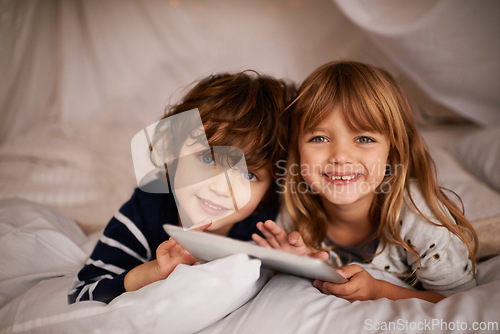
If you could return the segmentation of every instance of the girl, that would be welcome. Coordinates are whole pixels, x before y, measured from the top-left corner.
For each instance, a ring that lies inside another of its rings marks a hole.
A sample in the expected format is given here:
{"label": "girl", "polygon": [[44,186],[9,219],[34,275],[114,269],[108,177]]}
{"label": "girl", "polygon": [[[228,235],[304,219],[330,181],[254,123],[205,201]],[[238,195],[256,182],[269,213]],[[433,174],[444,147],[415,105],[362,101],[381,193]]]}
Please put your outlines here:
{"label": "girl", "polygon": [[[255,222],[275,218],[277,211],[276,189],[272,184],[273,173],[272,166],[283,155],[282,142],[286,127],[280,116],[293,95],[293,88],[276,79],[246,71],[235,75],[221,74],[207,77],[194,86],[179,104],[170,108],[164,118],[192,110],[197,108],[204,129],[195,129],[185,137],[178,150],[190,150],[197,145],[202,131],[208,147],[238,147],[244,153],[248,170],[241,174],[250,184],[250,196],[235,210],[228,210],[231,199],[231,195],[219,177],[215,177],[202,189],[197,185],[186,183],[188,170],[186,163],[194,156],[185,155],[188,159],[181,158],[174,164],[182,175],[170,176],[171,185],[181,183],[178,189],[189,188],[188,192],[152,193],[136,189],[130,200],[121,207],[108,224],[85,266],[80,270],[68,296],[70,303],[86,300],[99,300],[107,303],[126,291],[133,291],[159,280],[164,279],[181,263],[191,265],[197,260],[163,231],[162,224],[182,225],[176,201],[182,197],[188,198],[183,203],[185,211],[222,216],[213,226],[207,225],[202,228],[218,234],[241,240],[250,240],[253,233],[258,232]],[[199,163],[210,165],[213,172],[215,163],[213,153],[208,155],[202,153],[195,156]]]}
{"label": "girl", "polygon": [[[257,224],[267,240],[256,235],[252,238],[260,245],[308,255],[312,251],[329,251],[332,263],[341,267],[338,272],[350,281],[344,284],[315,281],[314,286],[327,294],[332,294],[350,301],[382,298],[399,299],[414,297],[436,302],[455,292],[465,290],[475,285],[475,266],[473,245],[477,246],[477,237],[470,223],[459,208],[442,192],[437,183],[434,165],[419,135],[404,93],[392,76],[387,72],[359,62],[332,62],[318,68],[302,84],[289,116],[293,127],[285,183],[284,201],[296,231],[288,235],[273,221]],[[375,279],[359,265],[345,265],[352,261],[371,262],[371,266],[419,282],[421,290],[408,289]]]}

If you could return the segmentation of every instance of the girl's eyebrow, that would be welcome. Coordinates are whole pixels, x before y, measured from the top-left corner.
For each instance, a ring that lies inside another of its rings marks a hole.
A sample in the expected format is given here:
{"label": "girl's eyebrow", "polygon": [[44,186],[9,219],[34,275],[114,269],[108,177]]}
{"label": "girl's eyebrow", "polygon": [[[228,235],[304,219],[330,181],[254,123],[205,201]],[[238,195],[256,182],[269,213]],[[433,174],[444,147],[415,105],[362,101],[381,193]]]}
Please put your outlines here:
{"label": "girl's eyebrow", "polygon": [[321,127],[317,127],[315,128],[309,129],[303,132],[306,134],[308,134],[318,132],[327,132],[327,129]]}

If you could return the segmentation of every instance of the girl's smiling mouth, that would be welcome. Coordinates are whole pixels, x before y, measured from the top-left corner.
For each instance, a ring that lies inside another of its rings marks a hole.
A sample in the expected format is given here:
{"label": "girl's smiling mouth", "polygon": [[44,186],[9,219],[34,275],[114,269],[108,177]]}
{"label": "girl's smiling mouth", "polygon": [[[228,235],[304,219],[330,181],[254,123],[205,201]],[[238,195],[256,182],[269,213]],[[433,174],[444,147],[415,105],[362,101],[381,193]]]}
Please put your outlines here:
{"label": "girl's smiling mouth", "polygon": [[199,205],[202,209],[205,212],[210,215],[214,216],[223,214],[231,210],[233,210],[223,206],[221,206],[209,200],[202,198],[198,196],[194,196],[197,198]]}
{"label": "girl's smiling mouth", "polygon": [[338,184],[345,184],[355,182],[363,175],[359,173],[351,174],[344,174],[338,173],[332,174],[328,174],[324,173],[323,176],[328,182]]}

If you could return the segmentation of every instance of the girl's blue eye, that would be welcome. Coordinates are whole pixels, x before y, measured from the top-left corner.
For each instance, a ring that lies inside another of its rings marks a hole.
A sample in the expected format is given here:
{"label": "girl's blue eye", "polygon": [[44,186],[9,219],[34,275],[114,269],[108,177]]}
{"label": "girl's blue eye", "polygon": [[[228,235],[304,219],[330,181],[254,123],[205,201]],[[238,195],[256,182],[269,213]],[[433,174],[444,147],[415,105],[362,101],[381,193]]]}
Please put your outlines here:
{"label": "girl's blue eye", "polygon": [[243,178],[244,178],[250,181],[254,181],[258,180],[256,175],[254,173],[248,172],[243,172],[242,174]]}
{"label": "girl's blue eye", "polygon": [[374,140],[366,136],[363,136],[359,138],[358,137],[357,141],[362,144],[367,144],[372,142],[376,142]]}
{"label": "girl's blue eye", "polygon": [[200,153],[199,157],[202,162],[206,164],[213,164],[214,162],[212,157],[211,152],[205,152],[201,154]]}
{"label": "girl's blue eye", "polygon": [[310,141],[310,142],[321,143],[325,142],[328,140],[325,137],[321,136],[315,136],[317,137],[313,137]]}

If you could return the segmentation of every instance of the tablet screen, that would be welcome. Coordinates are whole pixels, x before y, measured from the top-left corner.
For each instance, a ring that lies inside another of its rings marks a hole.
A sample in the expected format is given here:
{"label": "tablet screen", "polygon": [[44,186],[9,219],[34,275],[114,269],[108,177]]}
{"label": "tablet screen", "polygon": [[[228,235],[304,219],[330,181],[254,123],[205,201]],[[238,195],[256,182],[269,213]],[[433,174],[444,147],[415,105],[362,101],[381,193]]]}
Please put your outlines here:
{"label": "tablet screen", "polygon": [[185,230],[181,227],[167,224],[163,226],[166,232],[175,239],[189,252],[200,261],[205,262],[235,254],[240,253],[246,254],[251,257],[260,259],[263,266],[286,273],[311,279],[317,279],[337,283],[343,283],[348,281],[335,271],[335,269],[318,259],[293,254],[259,246],[250,242],[245,242],[209,233],[190,230]]}

